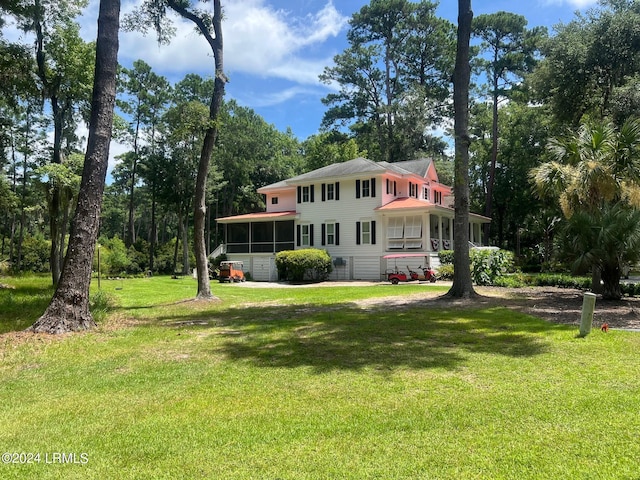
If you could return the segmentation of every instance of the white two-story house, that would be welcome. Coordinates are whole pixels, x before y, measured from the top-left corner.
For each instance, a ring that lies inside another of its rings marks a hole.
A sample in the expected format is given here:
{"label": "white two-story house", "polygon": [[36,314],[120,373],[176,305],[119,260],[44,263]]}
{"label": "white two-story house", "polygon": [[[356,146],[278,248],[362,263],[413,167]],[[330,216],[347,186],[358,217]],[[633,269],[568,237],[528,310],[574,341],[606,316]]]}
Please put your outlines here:
{"label": "white two-story house", "polygon": [[[327,250],[333,259],[334,269],[330,278],[336,280],[380,280],[385,278],[385,272],[396,267],[405,270],[408,265],[414,270],[420,265],[439,266],[437,251],[453,248],[453,224],[452,191],[450,187],[439,183],[435,167],[430,158],[396,163],[374,162],[364,158],[357,158],[346,162],[334,164],[261,188],[257,191],[266,196],[266,212],[218,218],[218,222],[224,226],[225,240],[222,251],[226,253],[229,259],[243,261],[245,270],[257,281],[277,281],[275,255],[278,251],[313,247]],[[471,213],[469,226],[470,242],[482,246],[482,225],[491,219]]]}

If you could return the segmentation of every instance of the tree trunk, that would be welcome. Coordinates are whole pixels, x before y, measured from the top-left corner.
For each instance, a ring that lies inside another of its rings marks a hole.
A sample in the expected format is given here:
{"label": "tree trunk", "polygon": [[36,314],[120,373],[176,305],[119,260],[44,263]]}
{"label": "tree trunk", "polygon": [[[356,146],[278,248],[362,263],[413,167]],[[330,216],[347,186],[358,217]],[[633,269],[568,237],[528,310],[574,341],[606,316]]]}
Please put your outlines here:
{"label": "tree trunk", "polygon": [[457,51],[453,80],[454,92],[455,172],[454,186],[455,206],[454,229],[454,273],[453,284],[447,295],[456,298],[468,298],[476,295],[472,282],[470,266],[469,245],[469,156],[470,138],[468,132],[469,112],[468,108],[470,76],[469,50],[471,27],[473,15],[471,8],[471,0],[458,0],[459,13],[458,18]]}
{"label": "tree trunk", "polygon": [[100,0],[94,81],[88,143],[78,200],[72,225],[66,259],[58,285],[51,301],[45,312],[28,330],[35,332],[56,333],[84,330],[94,327],[95,323],[89,310],[89,290],[93,257],[98,233],[102,199],[107,169],[116,92],[116,82],[120,0]]}
{"label": "tree trunk", "polygon": [[602,296],[603,300],[620,300],[622,297],[621,287],[620,285],[621,271],[620,267],[616,265],[617,266],[604,266],[601,271],[603,284],[602,287]]}
{"label": "tree trunk", "polygon": [[149,271],[153,275],[154,267],[155,251],[155,247],[157,240],[156,212],[156,201],[155,182],[151,185],[152,194],[151,217],[150,246],[149,249]]}
{"label": "tree trunk", "polygon": [[185,214],[184,222],[181,229],[182,235],[182,274],[187,276],[190,272],[189,257],[188,228],[188,215]]}
{"label": "tree trunk", "polygon": [[[499,77],[494,71],[493,80],[493,87],[492,98],[493,102],[492,111],[492,147],[490,165],[487,186],[485,210],[485,216],[491,218],[493,213],[493,192],[495,181],[495,176],[498,151],[498,137],[499,133],[498,124],[498,85]],[[485,237],[489,243],[491,229],[491,223],[487,223],[484,228],[485,230]],[[494,59],[494,66],[497,62],[497,50]]]}
{"label": "tree trunk", "polygon": [[599,267],[593,266],[591,274],[591,289],[592,293],[599,294],[603,294],[603,285],[601,284],[602,276],[602,272]]}
{"label": "tree trunk", "polygon": [[50,265],[53,285],[57,287],[61,273],[59,254],[60,250],[59,245],[59,239],[60,235],[59,228],[59,212],[60,196],[56,186],[53,186],[53,190],[49,205],[49,224],[51,241],[50,258]]}
{"label": "tree trunk", "polygon": [[214,37],[210,33],[209,28],[199,17],[186,10],[176,0],[168,0],[168,5],[182,16],[194,22],[209,44],[214,55],[215,75],[214,90],[210,105],[210,126],[206,132],[201,152],[197,175],[194,202],[194,245],[198,283],[197,298],[202,299],[212,299],[209,277],[207,251],[205,240],[206,212],[206,185],[212,154],[218,134],[218,124],[217,120],[225,90],[226,77],[224,73],[223,52],[222,15],[222,9],[220,0],[214,0],[214,11],[212,21],[214,32]]}

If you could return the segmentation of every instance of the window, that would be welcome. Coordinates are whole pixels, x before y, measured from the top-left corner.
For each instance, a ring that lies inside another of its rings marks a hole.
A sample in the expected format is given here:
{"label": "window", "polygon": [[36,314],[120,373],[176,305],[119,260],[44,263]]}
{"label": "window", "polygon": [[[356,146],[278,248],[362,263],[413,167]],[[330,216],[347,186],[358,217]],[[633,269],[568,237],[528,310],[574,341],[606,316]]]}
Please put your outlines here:
{"label": "window", "polygon": [[307,224],[305,225],[301,225],[301,246],[305,247],[309,247],[310,245],[310,226],[311,225]]}
{"label": "window", "polygon": [[327,184],[327,200],[334,200],[335,192],[335,185],[333,184]]}
{"label": "window", "polygon": [[367,197],[376,197],[376,191],[375,178],[364,180],[355,180],[356,192],[356,198]]}
{"label": "window", "polygon": [[396,195],[396,181],[393,181],[389,179],[386,179],[386,194],[391,195]]}
{"label": "window", "polygon": [[339,223],[335,222],[328,222],[321,225],[321,243],[324,247],[324,245],[339,245]]}
{"label": "window", "polygon": [[[339,182],[334,183],[326,184],[321,184],[321,198],[323,202],[333,200],[339,201]],[[312,193],[312,203],[313,201],[313,191]]]}
{"label": "window", "polygon": [[364,244],[370,244],[371,242],[371,233],[370,222],[362,222],[361,227],[361,243]]}
{"label": "window", "polygon": [[422,224],[420,216],[413,216],[411,217],[406,217],[405,234],[405,238],[422,238]]}
{"label": "window", "polygon": [[335,243],[335,224],[333,223],[330,223],[326,224],[326,244],[329,245],[334,245]]}
{"label": "window", "polygon": [[297,186],[297,203],[314,202],[314,184],[309,186]]}
{"label": "window", "polygon": [[362,183],[362,187],[361,196],[364,197],[369,197],[370,195],[370,180],[363,180]]}
{"label": "window", "polygon": [[356,222],[356,245],[365,244],[376,244],[376,221],[364,221],[362,222]]}
{"label": "window", "polygon": [[442,193],[438,191],[434,191],[434,203],[439,204],[443,203],[442,202]]}
{"label": "window", "polygon": [[425,200],[430,200],[430,191],[428,187],[424,187],[423,192],[424,201]]}
{"label": "window", "polygon": [[403,227],[404,221],[403,223],[403,218],[399,217],[400,218],[389,218],[387,237],[390,239],[399,239],[403,238],[404,234]]}
{"label": "window", "polygon": [[277,205],[278,203],[278,197],[272,197],[271,200],[271,204],[273,205]]}

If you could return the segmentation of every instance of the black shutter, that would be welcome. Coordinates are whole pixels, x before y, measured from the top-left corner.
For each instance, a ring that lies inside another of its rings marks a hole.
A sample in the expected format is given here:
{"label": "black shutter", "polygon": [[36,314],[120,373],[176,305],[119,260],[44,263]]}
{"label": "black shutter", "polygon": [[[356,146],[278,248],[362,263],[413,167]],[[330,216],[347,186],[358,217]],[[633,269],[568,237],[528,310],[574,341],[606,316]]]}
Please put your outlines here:
{"label": "black shutter", "polygon": [[335,237],[335,244],[336,246],[339,245],[339,223],[335,223],[335,229],[334,227]]}
{"label": "black shutter", "polygon": [[398,195],[396,193],[397,182],[395,180],[393,183],[393,194],[394,196]]}
{"label": "black shutter", "polygon": [[312,184],[310,187],[310,202],[314,202],[314,197],[315,185]]}
{"label": "black shutter", "polygon": [[356,244],[359,245],[361,244],[361,238],[360,240],[361,230],[361,224],[360,222],[356,222]]}
{"label": "black shutter", "polygon": [[360,180],[356,180],[356,198],[360,198]]}
{"label": "black shutter", "polygon": [[296,230],[296,244],[297,246],[301,246],[301,226],[299,225],[297,225]]}
{"label": "black shutter", "polygon": [[375,178],[371,178],[371,197],[376,197],[376,180]]}
{"label": "black shutter", "polygon": [[311,224],[309,226],[309,238],[310,236],[309,244],[310,246],[314,246],[314,226],[315,225]]}
{"label": "black shutter", "polygon": [[386,179],[386,194],[389,194],[390,192],[390,180],[388,179]]}
{"label": "black shutter", "polygon": [[326,199],[326,184],[322,183],[321,186],[321,200],[324,202]]}
{"label": "black shutter", "polygon": [[322,223],[321,226],[321,245],[324,246],[326,245],[326,224]]}
{"label": "black shutter", "polygon": [[335,199],[336,201],[339,200],[339,187],[340,183],[338,182],[336,182],[335,185]]}
{"label": "black shutter", "polygon": [[298,186],[297,189],[297,203],[300,204],[302,200],[302,190],[301,186]]}
{"label": "black shutter", "polygon": [[370,227],[371,231],[371,244],[376,244],[376,221],[371,221]]}

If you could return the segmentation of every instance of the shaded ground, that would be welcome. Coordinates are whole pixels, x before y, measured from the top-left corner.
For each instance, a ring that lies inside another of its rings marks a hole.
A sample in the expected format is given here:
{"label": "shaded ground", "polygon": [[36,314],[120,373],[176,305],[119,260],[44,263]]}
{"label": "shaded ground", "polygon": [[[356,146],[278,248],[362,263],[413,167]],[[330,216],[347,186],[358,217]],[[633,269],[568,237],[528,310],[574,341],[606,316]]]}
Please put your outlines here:
{"label": "shaded ground", "polygon": [[[579,325],[581,316],[583,294],[581,290],[550,287],[501,288],[495,287],[476,287],[477,298],[466,300],[457,300],[444,297],[440,295],[433,295],[424,305],[442,308],[454,306],[460,308],[467,308],[483,306],[503,306],[556,323]],[[635,329],[640,330],[640,298],[625,298],[619,301],[604,301],[598,297],[594,314],[593,327],[600,328],[603,323],[607,323],[610,328]],[[403,299],[386,299],[384,304],[388,305],[393,302],[402,303]]]}
{"label": "shaded ground", "polygon": [[[398,307],[419,302],[435,308],[467,308],[483,306],[503,306],[553,322],[558,323],[579,325],[581,316],[583,292],[579,290],[553,287],[528,287],[520,288],[476,287],[477,298],[470,300],[455,300],[443,297],[441,293],[427,291],[423,294],[416,294],[400,297],[377,298],[357,302],[361,307],[372,308],[380,305]],[[599,328],[605,322],[611,328],[640,329],[640,298],[625,298],[619,301],[604,301],[598,296],[592,327]],[[338,286],[389,285],[372,282],[331,282],[298,285],[294,288],[303,288],[307,286]],[[241,286],[252,288],[277,287],[293,287],[285,283],[246,282]],[[438,285],[450,285],[450,282],[438,282]],[[402,284],[393,288],[402,288]]]}

